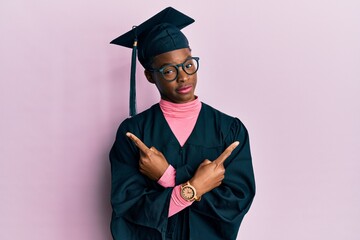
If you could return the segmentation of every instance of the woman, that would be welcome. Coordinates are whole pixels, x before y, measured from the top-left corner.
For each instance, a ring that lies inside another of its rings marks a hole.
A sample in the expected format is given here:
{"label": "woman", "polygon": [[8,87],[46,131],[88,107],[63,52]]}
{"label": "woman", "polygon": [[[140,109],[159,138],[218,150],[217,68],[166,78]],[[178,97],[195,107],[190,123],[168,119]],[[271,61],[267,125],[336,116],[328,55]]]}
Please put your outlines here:
{"label": "woman", "polygon": [[[145,69],[145,75],[148,81],[156,86],[161,96],[160,102],[143,112],[125,120],[119,127],[115,142],[110,153],[112,172],[112,192],[111,199],[113,210],[111,228],[113,239],[179,239],[183,240],[194,239],[236,239],[240,223],[251,205],[255,192],[255,186],[247,130],[240,120],[229,116],[201,102],[195,94],[199,64],[199,58],[192,56],[188,41],[180,29],[195,21],[172,8],[167,8],[142,24],[116,39],[112,43],[128,47],[138,48],[138,59]],[[130,108],[134,111],[134,102]]]}

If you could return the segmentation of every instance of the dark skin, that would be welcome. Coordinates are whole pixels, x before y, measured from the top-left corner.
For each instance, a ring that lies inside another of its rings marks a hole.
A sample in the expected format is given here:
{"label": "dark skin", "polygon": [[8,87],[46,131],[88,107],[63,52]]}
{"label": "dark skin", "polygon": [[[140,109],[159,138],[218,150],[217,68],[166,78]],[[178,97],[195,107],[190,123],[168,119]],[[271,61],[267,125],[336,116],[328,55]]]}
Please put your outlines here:
{"label": "dark skin", "polygon": [[[150,83],[155,84],[158,89],[162,99],[175,103],[186,103],[195,100],[196,97],[194,93],[197,81],[197,74],[187,75],[180,66],[179,71],[178,78],[171,82],[164,80],[161,73],[145,70],[145,76]],[[212,161],[206,159],[199,165],[193,177],[189,181],[192,186],[196,189],[197,195],[199,197],[215,188],[219,186],[224,178],[225,170],[223,163],[230,155],[233,150],[239,145],[238,140],[229,146],[218,158]],[[141,173],[153,180],[158,181],[167,169],[169,164],[163,154],[154,147],[149,148],[138,138],[133,134],[128,132],[126,135],[131,139],[140,150],[139,169]],[[189,48],[183,48],[158,55],[154,57],[153,68],[159,68],[167,64],[177,64],[182,63],[189,57],[191,57],[191,52]]]}
{"label": "dark skin", "polygon": [[[194,92],[196,87],[197,79],[197,74],[189,75],[184,72],[182,68],[179,68],[178,78],[176,80],[169,82],[163,79],[162,74],[157,72],[151,72],[145,69],[145,75],[147,79],[150,83],[155,84],[160,94],[162,99],[175,103],[186,103],[195,100],[195,96]],[[177,64],[182,63],[189,57],[191,57],[191,52],[189,48],[184,48],[182,49],[176,50],[168,52],[158,55],[153,58],[153,62],[152,67],[156,69],[168,64]],[[192,88],[188,93],[182,93],[181,89],[185,87]]]}

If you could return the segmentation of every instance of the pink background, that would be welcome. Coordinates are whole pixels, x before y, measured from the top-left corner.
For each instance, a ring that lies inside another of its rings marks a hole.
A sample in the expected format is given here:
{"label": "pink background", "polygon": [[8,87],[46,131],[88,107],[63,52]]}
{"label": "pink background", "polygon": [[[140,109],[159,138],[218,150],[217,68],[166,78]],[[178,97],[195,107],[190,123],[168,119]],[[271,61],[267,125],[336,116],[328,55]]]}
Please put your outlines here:
{"label": "pink background", "polygon": [[[202,58],[197,93],[201,100],[229,114],[238,116],[249,128],[257,183],[257,196],[241,227],[239,240],[302,240],[306,239],[359,240],[360,198],[360,96],[360,0],[317,0],[291,1],[287,0],[217,1],[109,1],[75,0],[54,1],[42,0],[4,0],[0,4],[0,239],[63,240],[99,240],[110,239],[109,224],[111,211],[109,203],[110,180],[108,154],[119,123],[128,115],[128,97],[130,50],[107,44],[111,40],[160,10],[170,5],[194,17],[197,22],[184,30],[190,40],[194,55]],[[138,64],[138,106],[141,111],[159,100],[158,92],[146,81]]]}

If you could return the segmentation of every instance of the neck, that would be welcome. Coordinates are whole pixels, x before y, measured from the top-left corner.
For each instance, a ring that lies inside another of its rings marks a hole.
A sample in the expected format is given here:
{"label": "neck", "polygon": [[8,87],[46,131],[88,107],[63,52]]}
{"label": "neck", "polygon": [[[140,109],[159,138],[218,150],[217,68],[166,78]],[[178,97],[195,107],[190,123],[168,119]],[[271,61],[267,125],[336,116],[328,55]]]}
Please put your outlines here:
{"label": "neck", "polygon": [[201,108],[201,103],[197,96],[194,100],[186,103],[175,103],[167,101],[168,100],[161,99],[159,104],[165,116],[173,117],[178,118],[185,118],[193,116],[195,114],[196,116],[199,112]]}

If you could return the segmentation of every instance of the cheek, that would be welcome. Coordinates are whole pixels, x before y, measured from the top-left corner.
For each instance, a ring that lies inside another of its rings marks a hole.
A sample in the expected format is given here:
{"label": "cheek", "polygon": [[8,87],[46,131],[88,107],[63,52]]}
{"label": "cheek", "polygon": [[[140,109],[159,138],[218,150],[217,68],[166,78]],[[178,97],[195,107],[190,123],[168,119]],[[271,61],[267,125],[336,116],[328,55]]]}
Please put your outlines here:
{"label": "cheek", "polygon": [[195,87],[197,83],[197,75],[194,75],[192,80],[194,85]]}
{"label": "cheek", "polygon": [[156,85],[158,89],[161,93],[171,92],[173,89],[174,88],[171,83],[161,83],[157,81],[156,84]]}

